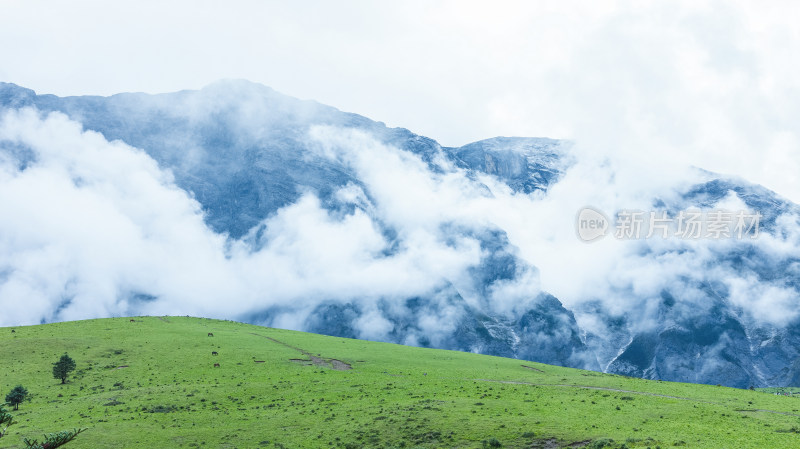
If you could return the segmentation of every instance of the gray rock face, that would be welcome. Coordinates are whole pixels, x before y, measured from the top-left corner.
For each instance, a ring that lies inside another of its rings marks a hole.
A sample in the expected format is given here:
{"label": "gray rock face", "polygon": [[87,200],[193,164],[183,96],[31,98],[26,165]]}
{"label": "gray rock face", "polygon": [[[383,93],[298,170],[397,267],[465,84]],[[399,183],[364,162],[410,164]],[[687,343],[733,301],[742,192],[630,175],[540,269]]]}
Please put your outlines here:
{"label": "gray rock face", "polygon": [[[689,261],[699,261],[700,270],[665,279],[666,288],[656,297],[642,299],[641,303],[651,307],[654,312],[646,318],[653,323],[641,331],[634,314],[614,316],[590,304],[578,313],[590,314],[605,324],[605,333],[587,335],[586,341],[606,371],[643,378],[723,385],[744,388],[751,386],[795,385],[797,373],[797,319],[783,328],[755,318],[752,311],[760,309],[755,304],[765,299],[758,296],[777,288],[798,298],[798,269],[800,252],[792,251],[776,251],[762,241],[745,239],[729,245],[709,245],[698,249],[683,245],[658,246],[645,242],[640,246],[640,255],[645,262],[676,257]],[[719,177],[687,188],[671,203],[653,203],[672,212],[695,207],[710,210],[722,199],[733,193],[750,209],[761,213],[760,232],[779,236],[786,231],[777,221],[800,216],[798,207],[766,189],[740,180]],[[732,290],[732,278],[752,286],[746,297]],[[623,296],[636,295],[632,290],[622,289],[616,293]],[[608,348],[620,348],[616,353]]]}
{"label": "gray rock face", "polygon": [[[516,319],[490,316],[467,305],[453,288],[445,288],[437,294],[435,299],[415,297],[405,300],[402,313],[398,313],[386,302],[382,302],[379,306],[387,317],[395,324],[390,341],[425,347],[442,348],[536,361],[553,365],[586,367],[599,369],[580,339],[573,315],[555,298],[546,294],[536,300],[536,306]],[[307,323],[307,330],[320,334],[354,338],[361,337],[355,323],[363,314],[362,307],[357,304],[330,303],[318,306]],[[423,330],[415,326],[424,316],[441,314],[446,308],[455,318],[453,329],[418,337]]]}
{"label": "gray rock face", "polygon": [[468,144],[458,148],[445,148],[458,165],[465,168],[496,176],[518,192],[531,193],[535,191],[546,191],[549,186],[557,182],[573,162],[567,150],[568,144],[554,139],[539,138],[498,137]]}

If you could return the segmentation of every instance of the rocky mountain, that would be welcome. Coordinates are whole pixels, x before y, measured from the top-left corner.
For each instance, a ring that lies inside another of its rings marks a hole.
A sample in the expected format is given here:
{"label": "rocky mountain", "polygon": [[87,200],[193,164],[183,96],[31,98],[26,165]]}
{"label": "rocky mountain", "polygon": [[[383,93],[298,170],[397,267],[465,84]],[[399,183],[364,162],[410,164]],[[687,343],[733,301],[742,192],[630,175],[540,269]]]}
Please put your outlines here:
{"label": "rocky mountain", "polygon": [[[1,129],[0,152],[4,169],[2,195],[11,195],[13,182],[60,163],[71,174],[71,188],[103,196],[115,188],[113,177],[99,186],[90,178],[104,166],[91,166],[82,175],[65,156],[57,141],[37,142],[37,133],[48,134],[50,120],[67,120],[107,141],[106,156],[117,151],[143,151],[164,175],[158,184],[196,204],[205,234],[218,243],[213,276],[176,262],[169,264],[170,275],[149,274],[147,264],[122,263],[114,282],[104,291],[103,308],[76,307],[98,299],[85,273],[69,271],[46,289],[36,289],[42,273],[24,259],[34,250],[62,245],[60,232],[33,246],[14,233],[15,227],[0,228],[0,305],[15,301],[10,292],[35,291],[43,298],[39,321],[135,313],[200,313],[333,335],[484,353],[649,378],[738,386],[795,384],[800,376],[797,360],[800,326],[797,314],[778,312],[795,307],[800,292],[799,207],[764,188],[740,180],[699,171],[695,181],[652,199],[651,206],[672,214],[694,207],[706,209],[735,206],[761,212],[761,238],[719,241],[645,240],[630,242],[627,254],[635,267],[654,273],[644,289],[641,275],[623,270],[606,289],[565,303],[541,288],[540,272],[520,251],[501,220],[492,218],[502,201],[523,200],[535,208],[578,162],[568,142],[542,138],[492,138],[456,148],[442,147],[432,139],[311,101],[301,101],[246,81],[223,81],[199,90],[157,95],[129,93],[103,97],[61,97],[42,95],[12,84],[0,84]],[[146,203],[130,200],[135,213],[124,211],[144,236],[159,239],[164,225],[151,226]],[[169,283],[183,276],[210,279],[194,300],[176,292],[182,284]],[[15,131],[27,119],[43,130],[27,134]],[[44,208],[39,220],[48,220],[48,205],[31,200],[27,208]],[[90,264],[103,264],[107,254],[89,254]],[[630,307],[609,308],[617,298]],[[91,220],[95,209],[77,210]],[[28,313],[6,320],[29,321]],[[154,260],[173,260],[167,251]],[[28,107],[37,118],[24,119]]]}

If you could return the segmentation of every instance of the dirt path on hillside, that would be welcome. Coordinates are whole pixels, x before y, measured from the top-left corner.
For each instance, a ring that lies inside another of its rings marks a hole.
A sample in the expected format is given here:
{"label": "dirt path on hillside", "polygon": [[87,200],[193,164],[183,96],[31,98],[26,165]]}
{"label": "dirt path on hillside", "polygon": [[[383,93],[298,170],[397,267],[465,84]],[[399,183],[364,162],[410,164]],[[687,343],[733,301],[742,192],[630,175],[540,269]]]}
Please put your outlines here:
{"label": "dirt path on hillside", "polygon": [[542,373],[544,373],[544,371],[540,369],[531,366],[525,365],[519,365],[522,366],[524,368],[528,369]]}
{"label": "dirt path on hillside", "polygon": [[[344,371],[352,369],[351,365],[338,359],[328,358],[324,358],[320,356],[316,356],[303,349],[288,344],[271,337],[253,333],[250,334],[264,338],[265,338],[275,343],[285,346],[301,353],[309,358],[309,362],[316,366],[324,367],[336,370]],[[297,362],[301,362],[304,360],[296,359],[290,359],[293,361]]]}

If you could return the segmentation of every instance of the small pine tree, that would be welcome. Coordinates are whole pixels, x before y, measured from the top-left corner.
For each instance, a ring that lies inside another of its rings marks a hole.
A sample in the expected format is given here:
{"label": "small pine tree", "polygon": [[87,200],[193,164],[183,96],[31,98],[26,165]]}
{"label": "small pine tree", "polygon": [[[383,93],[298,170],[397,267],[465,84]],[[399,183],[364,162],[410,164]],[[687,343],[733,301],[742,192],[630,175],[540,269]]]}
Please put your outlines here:
{"label": "small pine tree", "polygon": [[[36,440],[24,438],[25,449],[54,449],[70,442],[87,429],[82,428],[47,434],[44,437],[44,442],[40,443]],[[0,404],[0,438],[6,435],[8,427],[13,424],[13,416],[7,412]]]}
{"label": "small pine tree", "polygon": [[44,442],[39,443],[39,440],[24,438],[25,448],[28,449],[53,449],[61,446],[71,441],[81,433],[87,429],[72,429],[74,430],[63,431],[47,434],[44,437]]}
{"label": "small pine tree", "polygon": [[57,379],[61,379],[61,383],[65,385],[67,377],[71,371],[75,370],[76,366],[75,361],[71,358],[66,353],[61,356],[60,360],[53,365],[53,376]]}
{"label": "small pine tree", "polygon": [[18,384],[5,398],[6,402],[13,407],[13,410],[18,410],[20,404],[26,400],[29,394],[28,390],[22,386]]}
{"label": "small pine tree", "polygon": [[6,411],[0,403],[0,438],[6,435],[8,427],[13,423],[13,416]]}

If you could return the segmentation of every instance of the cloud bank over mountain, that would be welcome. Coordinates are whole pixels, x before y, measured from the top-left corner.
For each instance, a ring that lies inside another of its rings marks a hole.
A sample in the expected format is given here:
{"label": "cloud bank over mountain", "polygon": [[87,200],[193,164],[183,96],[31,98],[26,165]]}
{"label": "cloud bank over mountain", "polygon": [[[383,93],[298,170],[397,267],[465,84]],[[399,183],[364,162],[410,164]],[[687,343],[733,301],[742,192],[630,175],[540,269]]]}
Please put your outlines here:
{"label": "cloud bank over mountain", "polygon": [[[4,325],[128,314],[199,314],[233,318],[274,306],[292,309],[276,321],[287,327],[302,328],[308,313],[323,301],[360,301],[369,309],[376,298],[404,298],[426,295],[444,283],[464,284],[460,290],[469,304],[477,307],[485,299],[471,289],[468,270],[481,262],[480,241],[446,231],[460,227],[469,228],[482,213],[473,206],[488,202],[487,193],[459,171],[433,174],[418,156],[381,144],[363,132],[327,127],[310,128],[308,143],[326,157],[350,166],[371,192],[350,182],[335,191],[330,199],[339,210],[324,208],[315,192],[303,192],[297,201],[278,210],[237,241],[207,227],[200,204],[187,192],[176,186],[172,172],[160,168],[145,152],[118,141],[111,142],[57,112],[46,116],[33,109],[9,110],[2,117],[0,137],[3,147],[2,207],[6,218],[0,223],[4,256],[2,297]],[[517,282],[497,284],[489,298],[492,311],[507,312],[524,306],[538,292],[535,274],[530,273]],[[386,322],[374,310],[371,318],[360,320],[360,337],[386,339]],[[450,323],[429,320],[429,334],[450,327]],[[384,234],[391,232],[393,242]]]}
{"label": "cloud bank over mountain", "polygon": [[[788,383],[800,374],[792,364],[800,336],[797,303],[800,293],[800,213],[798,207],[762,187],[689,167],[669,167],[593,151],[592,142],[500,137],[455,148],[442,147],[433,140],[312,102],[302,102],[248,82],[228,81],[199,90],[160,95],[124,94],[108,97],[52,97],[7,84],[0,86],[0,211],[0,325],[139,314],[185,314],[234,319],[345,336],[480,352],[655,378],[736,385]],[[576,238],[575,213],[587,204],[609,213],[622,209],[678,211],[693,207],[760,211],[764,218],[758,239],[675,239],[621,240],[609,237],[588,245]]]}

